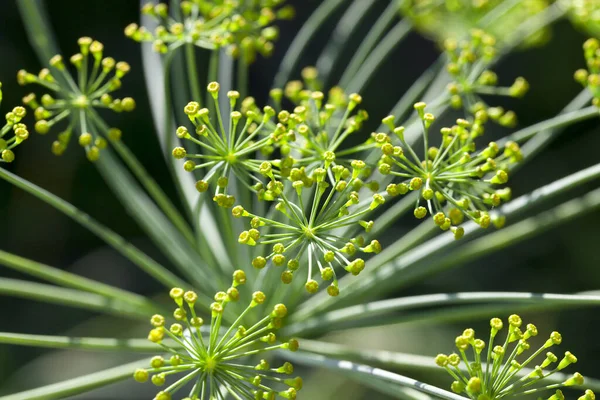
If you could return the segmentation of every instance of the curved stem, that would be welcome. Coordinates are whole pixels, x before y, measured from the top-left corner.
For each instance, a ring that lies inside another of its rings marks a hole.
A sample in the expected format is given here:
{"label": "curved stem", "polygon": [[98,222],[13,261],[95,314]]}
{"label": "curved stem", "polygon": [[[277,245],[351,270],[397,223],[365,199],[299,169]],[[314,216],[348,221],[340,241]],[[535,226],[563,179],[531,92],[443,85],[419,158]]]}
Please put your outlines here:
{"label": "curved stem", "polygon": [[10,183],[34,196],[60,211],[86,228],[96,235],[144,271],[168,288],[175,287],[185,287],[185,282],[131,244],[122,237],[99,223],[87,214],[81,211],[74,206],[49,192],[1,168],[0,169],[0,178]]}
{"label": "curved stem", "polygon": [[396,2],[392,1],[375,23],[363,40],[357,49],[345,70],[338,84],[345,89],[349,83],[350,83],[371,52],[376,46],[385,32],[391,25],[398,15],[398,5]]}
{"label": "curved stem", "polygon": [[342,6],[346,0],[323,0],[321,4],[315,10],[296,35],[293,41],[289,47],[281,63],[273,83],[273,87],[278,88],[282,88],[290,78],[297,64],[306,50],[309,43],[316,34],[325,21],[334,14],[338,7]]}
{"label": "curved stem", "polygon": [[75,337],[61,336],[36,335],[6,332],[0,332],[0,343],[9,345],[28,346],[51,348],[80,349],[85,350],[97,350],[127,352],[137,352],[162,353],[165,349],[145,339],[130,339],[108,338]]}

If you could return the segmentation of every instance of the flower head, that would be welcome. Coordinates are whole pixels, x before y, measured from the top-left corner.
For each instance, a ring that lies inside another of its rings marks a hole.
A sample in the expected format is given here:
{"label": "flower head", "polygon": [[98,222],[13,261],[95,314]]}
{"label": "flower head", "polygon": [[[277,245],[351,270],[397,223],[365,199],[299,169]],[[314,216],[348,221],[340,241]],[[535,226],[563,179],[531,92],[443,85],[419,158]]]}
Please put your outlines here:
{"label": "flower head", "polygon": [[[507,142],[503,150],[496,143],[490,142],[484,149],[476,150],[475,139],[483,133],[482,126],[487,116],[483,110],[478,111],[473,122],[461,119],[451,128],[441,128],[441,147],[429,146],[429,133],[431,125],[435,119],[433,115],[425,112],[426,103],[416,103],[415,107],[423,124],[424,157],[420,158],[412,147],[404,139],[404,127],[394,127],[392,115],[382,120],[400,141],[402,146],[392,146],[390,137],[384,134],[378,134],[383,154],[379,166],[379,171],[384,174],[389,174],[400,179],[386,187],[388,194],[394,196],[408,193],[410,191],[418,192],[420,199],[415,206],[414,215],[418,218],[424,218],[429,212],[436,224],[443,230],[451,230],[457,240],[463,236],[465,230],[458,226],[467,217],[486,229],[491,222],[502,224],[500,220],[491,220],[488,210],[511,198],[510,188],[497,188],[508,181],[508,167],[522,158],[519,146],[514,142]],[[426,206],[419,205],[422,200]]]}
{"label": "flower head", "polygon": [[223,47],[227,47],[232,55],[236,56],[243,54],[250,61],[254,60],[256,52],[269,56],[273,49],[273,42],[278,36],[278,29],[272,25],[277,19],[288,19],[294,16],[294,9],[290,6],[283,6],[284,0],[264,0],[242,1],[216,0],[217,1],[194,0],[180,2],[180,10],[170,13],[168,6],[164,3],[147,3],[142,9],[143,13],[154,18],[159,24],[154,33],[133,23],[126,27],[125,35],[137,41],[149,41],[154,43],[154,49],[159,52],[165,53],[187,43],[192,43],[199,47],[213,50]]}
{"label": "flower head", "polygon": [[497,87],[498,76],[492,71],[488,69],[497,52],[496,45],[496,38],[480,30],[472,30],[470,36],[470,40],[462,42],[451,39],[445,40],[444,47],[448,57],[447,69],[453,80],[447,87],[450,96],[450,104],[455,108],[463,108],[468,112],[473,114],[482,109],[489,111],[490,119],[504,126],[513,127],[516,123],[516,115],[511,111],[505,112],[501,107],[488,107],[480,95],[506,95],[519,98],[525,95],[529,88],[528,82],[523,77],[518,77],[510,87]]}
{"label": "flower head", "polygon": [[[400,2],[400,9],[403,15],[410,19],[420,31],[440,42],[449,37],[464,37],[468,35],[469,30],[483,27],[498,38],[504,38],[511,37],[516,29],[531,18],[544,11],[551,2],[547,0],[523,0],[512,3],[507,7],[507,3],[503,0],[458,0],[442,1],[420,0],[408,0]],[[529,46],[544,44],[550,36],[550,28],[543,27],[525,39],[524,45]]]}
{"label": "flower head", "polygon": [[381,194],[374,194],[372,198],[360,200],[358,190],[364,185],[358,177],[365,166],[364,161],[354,160],[350,169],[341,165],[318,167],[309,173],[305,167],[293,168],[287,178],[279,181],[271,171],[270,162],[264,162],[261,166],[261,172],[270,179],[266,185],[259,184],[259,199],[275,202],[276,215],[264,217],[254,214],[240,206],[234,207],[232,211],[235,217],[248,217],[251,221],[251,229],[240,233],[239,242],[250,246],[267,245],[272,249],[266,257],[256,257],[252,263],[255,268],[264,268],[268,262],[277,267],[288,267],[281,275],[282,282],[290,284],[306,255],[307,271],[306,290],[310,293],[316,293],[319,287],[318,282],[313,279],[317,266],[323,281],[332,281],[327,290],[332,297],[339,294],[338,282],[335,267],[340,266],[354,275],[358,275],[366,266],[362,258],[353,258],[358,251],[366,253],[378,253],[382,247],[376,239],[366,244],[361,237],[350,238],[348,233],[343,232],[349,227],[363,227],[368,233],[374,222],[362,219],[386,200]]}
{"label": "flower head", "polygon": [[[293,400],[302,386],[302,378],[292,376],[294,368],[288,361],[278,367],[271,366],[267,360],[263,359],[256,365],[243,364],[249,356],[257,356],[279,349],[298,350],[298,342],[294,339],[277,344],[276,332],[287,313],[286,307],[282,304],[275,305],[271,312],[251,326],[244,326],[243,318],[265,303],[266,297],[262,292],[255,292],[249,304],[229,328],[222,328],[222,317],[228,304],[239,300],[238,288],[246,279],[242,270],[234,272],[233,285],[225,292],[220,292],[215,295],[215,302],[210,306],[211,312],[210,332],[204,336],[200,330],[204,323],[203,319],[197,315],[194,307],[198,297],[194,292],[175,288],[169,293],[177,305],[173,315],[177,322],[167,326],[165,317],[155,314],[150,321],[153,327],[148,336],[149,340],[161,346],[171,356],[167,361],[161,356],[153,357],[150,368],[135,370],[134,379],[139,382],[145,382],[150,378],[151,382],[157,386],[164,386],[171,375],[184,375],[156,395],[155,399],[169,400],[187,384],[193,382],[189,397],[195,399],[203,398],[214,399],[223,397],[221,391],[225,390],[236,399],[273,399],[277,396]],[[164,338],[171,338],[171,343],[163,342]]]}
{"label": "flower head", "polygon": [[[376,143],[371,139],[351,147],[346,146],[344,142],[355,133],[360,130],[363,124],[368,118],[367,111],[358,109],[363,97],[356,93],[347,94],[339,87],[334,87],[326,94],[322,92],[317,70],[312,67],[307,67],[302,71],[303,81],[292,81],[287,84],[284,89],[272,89],[271,97],[277,109],[282,109],[282,98],[284,97],[294,105],[293,111],[281,110],[278,114],[278,119],[297,135],[297,140],[283,149],[291,151],[299,166],[306,166],[309,172],[320,165],[326,164],[341,165],[349,167],[352,160],[356,158],[360,152],[374,148]],[[368,175],[369,169],[362,170],[361,176]]]}
{"label": "flower head", "polygon": [[[189,153],[182,147],[178,147],[173,150],[173,156],[179,159],[188,158],[183,167],[187,171],[205,170],[205,175],[196,184],[197,191],[204,192],[212,187],[214,192],[213,200],[223,207],[233,207],[235,198],[227,192],[231,177],[236,177],[239,182],[254,190],[251,186],[258,181],[255,175],[259,174],[262,161],[256,158],[257,152],[268,156],[274,151],[274,147],[289,134],[285,126],[271,122],[275,112],[271,107],[265,107],[262,111],[240,110],[236,108],[240,94],[234,90],[227,93],[231,105],[228,114],[219,109],[219,83],[213,82],[208,85],[208,90],[214,101],[215,116],[206,108],[201,108],[197,102],[189,102],[184,111],[194,126],[193,134],[185,127],[179,127],[176,133],[178,137],[198,145],[202,153]],[[285,170],[293,160],[276,160],[275,164]],[[243,104],[254,100],[249,98],[241,102]],[[278,169],[273,172],[278,178],[280,174]]]}
{"label": "flower head", "polygon": [[575,80],[579,82],[590,91],[593,96],[593,104],[600,107],[600,42],[594,38],[590,38],[585,42],[583,46],[587,69],[580,69],[575,72],[574,76]]}
{"label": "flower head", "polygon": [[[99,158],[100,150],[106,147],[108,141],[97,133],[97,130],[87,125],[91,115],[96,115],[94,109],[110,109],[116,112],[131,111],[135,108],[135,102],[130,96],[120,99],[112,97],[111,93],[119,89],[121,85],[121,78],[130,71],[130,66],[125,62],[116,62],[112,57],[103,57],[103,44],[88,37],[83,37],[78,40],[80,52],[72,56],[69,61],[77,71],[77,80],[70,74],[61,55],[55,55],[49,62],[49,68],[43,68],[37,76],[24,70],[19,71],[17,77],[19,84],[24,85],[33,83],[41,86],[54,94],[45,93],[39,100],[33,92],[23,98],[24,103],[32,109],[36,120],[35,129],[39,134],[47,134],[55,125],[68,120],[66,127],[52,144],[52,152],[58,156],[64,153],[76,128],[80,130],[79,144],[85,148],[88,159],[93,162]],[[113,129],[106,132],[109,139],[117,141],[120,137],[120,130]]]}
{"label": "flower head", "polygon": [[[493,318],[490,322],[491,328],[489,344],[477,338],[473,329],[467,329],[454,340],[459,354],[454,353],[449,355],[439,354],[435,360],[437,365],[445,369],[455,380],[450,387],[457,394],[463,394],[474,400],[488,399],[493,400],[509,397],[533,394],[537,396],[539,392],[566,387],[583,385],[584,379],[578,372],[559,384],[548,384],[545,378],[577,362],[577,358],[567,350],[562,358],[547,350],[562,343],[562,336],[557,332],[552,332],[542,346],[535,351],[530,350],[529,338],[539,335],[535,325],[530,324],[522,328],[522,319],[517,315],[511,315],[508,319],[508,330],[505,340],[494,346],[494,342],[498,333],[505,326],[500,318]],[[561,390],[557,390],[548,400],[564,400]],[[593,400],[596,396],[588,389],[580,400]],[[471,347],[474,361],[470,361],[467,355]],[[528,366],[533,367],[529,373],[524,373],[523,369]]]}
{"label": "flower head", "polygon": [[[29,137],[29,133],[26,126],[20,121],[25,117],[26,113],[25,108],[19,106],[14,108],[5,115],[6,123],[0,129],[0,163],[9,163],[15,160],[13,149]],[[2,85],[0,82],[0,105],[2,101]]]}
{"label": "flower head", "polygon": [[567,10],[568,15],[572,22],[579,27],[585,30],[594,36],[600,35],[600,3],[596,0],[579,0],[575,1],[571,0],[558,0],[563,9]]}

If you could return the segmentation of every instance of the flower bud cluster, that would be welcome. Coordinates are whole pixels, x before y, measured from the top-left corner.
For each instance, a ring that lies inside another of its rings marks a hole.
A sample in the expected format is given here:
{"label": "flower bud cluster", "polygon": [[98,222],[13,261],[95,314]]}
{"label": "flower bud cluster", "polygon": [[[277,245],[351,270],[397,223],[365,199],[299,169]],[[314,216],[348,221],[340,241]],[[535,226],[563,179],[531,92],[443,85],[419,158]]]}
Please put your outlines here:
{"label": "flower bud cluster", "polygon": [[[14,161],[15,156],[13,149],[29,137],[29,133],[25,124],[21,122],[26,114],[26,108],[18,106],[13,108],[5,117],[6,123],[0,129],[0,163],[9,163]],[[0,81],[0,105],[2,101],[2,85]]]}
{"label": "flower bud cluster", "polygon": [[143,13],[152,17],[159,23],[158,27],[152,32],[142,26],[132,23],[125,28],[125,35],[139,42],[153,42],[154,51],[165,53],[175,49],[186,43],[191,43],[199,47],[213,50],[226,47],[233,57],[244,56],[249,63],[255,59],[257,53],[267,56],[273,52],[273,43],[278,37],[279,31],[273,24],[278,20],[291,19],[294,15],[294,8],[283,4],[285,0],[254,0],[250,1],[228,0],[193,0],[191,1],[181,1],[179,10],[170,10],[166,3],[148,3],[141,8]]}
{"label": "flower bud cluster", "polygon": [[136,104],[132,97],[115,98],[110,94],[121,88],[121,80],[130,70],[129,63],[116,61],[111,57],[105,57],[103,44],[88,37],[83,37],[78,40],[80,51],[69,58],[69,63],[78,71],[76,80],[68,71],[67,64],[59,54],[49,60],[49,68],[44,68],[36,75],[21,69],[16,76],[20,85],[37,84],[53,94],[45,93],[39,99],[34,92],[24,97],[22,102],[33,110],[36,121],[34,130],[40,134],[46,134],[55,126],[65,122],[66,125],[52,145],[52,152],[57,155],[62,155],[67,148],[75,130],[79,131],[78,143],[85,149],[87,157],[90,161],[95,161],[99,158],[101,150],[107,146],[107,140],[119,140],[122,131],[115,129],[106,130],[104,137],[99,133],[103,129],[90,121],[98,119],[95,109],[109,109],[115,112],[134,111]]}
{"label": "flower bud cluster", "polygon": [[[424,149],[422,158],[404,139],[404,127],[395,127],[393,116],[385,117],[383,122],[390,130],[390,135],[383,133],[375,134],[382,153],[378,168],[380,173],[400,178],[386,187],[387,193],[391,196],[403,195],[409,192],[418,192],[419,196],[414,211],[415,217],[421,219],[430,214],[438,227],[443,230],[451,230],[457,240],[465,234],[463,228],[459,226],[466,217],[485,229],[492,223],[497,227],[504,225],[504,217],[490,216],[489,210],[510,199],[511,193],[510,188],[497,188],[508,181],[508,168],[523,158],[518,143],[508,141],[502,149],[495,142],[491,142],[483,149],[477,150],[476,139],[483,134],[483,126],[489,117],[488,113],[483,109],[477,111],[473,123],[463,119],[458,119],[455,126],[440,128],[441,142],[439,147],[430,146],[429,130],[435,118],[432,114],[425,112],[426,104],[421,102],[414,105],[422,124]],[[400,142],[400,146],[394,146],[391,141],[395,136]]]}
{"label": "flower bud cluster", "polygon": [[[584,377],[577,372],[560,383],[549,384],[547,378],[577,362],[577,358],[567,350],[562,357],[556,355],[549,349],[562,343],[562,336],[557,332],[552,332],[537,350],[530,349],[530,339],[538,335],[538,330],[532,323],[522,327],[522,319],[517,315],[511,315],[508,319],[508,330],[505,340],[494,345],[497,335],[505,326],[500,318],[491,318],[489,342],[476,338],[474,329],[466,329],[455,341],[458,353],[440,354],[435,359],[436,364],[447,371],[455,380],[450,387],[456,393],[465,395],[474,400],[488,399],[490,400],[535,394],[538,399],[542,391],[556,390],[547,400],[564,400],[564,396],[559,388],[584,385]],[[580,400],[594,400],[596,395],[590,390],[586,390]],[[472,350],[472,360],[468,355]],[[523,370],[529,366],[531,370]]]}
{"label": "flower bud cluster", "polygon": [[150,368],[136,370],[133,376],[135,380],[142,383],[150,380],[155,386],[163,387],[171,376],[184,375],[158,393],[154,399],[171,400],[173,396],[192,383],[188,396],[193,399],[219,399],[223,388],[236,399],[273,399],[277,396],[291,400],[296,399],[297,393],[302,387],[302,378],[292,377],[294,366],[289,361],[278,367],[270,365],[269,360],[263,359],[256,365],[244,364],[252,357],[283,349],[297,351],[299,347],[298,341],[294,339],[279,343],[276,333],[287,313],[287,308],[282,304],[276,304],[268,315],[251,325],[246,325],[244,320],[267,300],[265,294],[259,291],[254,293],[249,304],[229,327],[222,327],[223,315],[230,303],[239,301],[240,295],[238,288],[246,282],[244,271],[238,270],[233,273],[233,285],[225,292],[218,292],[210,306],[211,319],[208,331],[203,331],[204,319],[196,313],[195,306],[198,296],[195,292],[174,288],[169,292],[176,305],[173,315],[176,322],[168,326],[164,315],[154,315],[150,321],[153,327],[148,336],[149,340],[163,348],[168,357],[158,356],[151,359]]}
{"label": "flower bud cluster", "polygon": [[498,76],[488,68],[497,54],[496,39],[492,36],[480,30],[472,30],[469,39],[463,42],[459,42],[453,39],[447,39],[444,44],[445,51],[448,57],[447,70],[454,81],[446,87],[450,95],[450,105],[455,108],[464,108],[467,113],[473,114],[482,109],[486,110],[492,120],[503,126],[514,127],[517,121],[515,113],[511,111],[506,111],[499,107],[489,107],[481,97],[481,95],[503,95],[518,98],[523,97],[529,89],[529,84],[524,78],[518,77],[510,87],[498,87]]}
{"label": "flower bud cluster", "polygon": [[580,69],[575,72],[574,79],[589,90],[593,96],[593,104],[600,107],[600,41],[594,38],[590,38],[583,44],[584,56],[586,61],[587,69]]}

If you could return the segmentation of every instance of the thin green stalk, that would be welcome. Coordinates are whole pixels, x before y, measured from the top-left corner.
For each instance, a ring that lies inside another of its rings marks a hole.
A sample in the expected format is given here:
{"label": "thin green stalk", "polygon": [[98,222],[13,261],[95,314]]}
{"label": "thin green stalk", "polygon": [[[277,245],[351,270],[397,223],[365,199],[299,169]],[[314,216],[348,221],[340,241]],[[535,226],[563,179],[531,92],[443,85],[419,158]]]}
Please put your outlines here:
{"label": "thin green stalk", "polygon": [[[456,245],[456,241],[448,235],[440,235],[420,246],[416,247],[399,259],[395,253],[398,249],[401,253],[406,249],[400,240],[369,261],[369,272],[356,279],[345,277],[340,280],[340,285],[343,289],[337,297],[333,298],[320,294],[313,297],[304,303],[294,315],[294,321],[300,321],[344,302],[348,303],[350,295],[355,302],[360,298],[365,298],[374,293],[381,294],[382,284],[404,284],[407,277],[405,274],[401,280],[390,279],[392,275],[409,266],[419,265],[445,249]],[[533,207],[551,198],[564,193],[580,185],[600,177],[600,164],[599,164],[556,181],[518,198],[502,207],[500,212],[508,218],[520,214]],[[483,233],[475,223],[470,222],[464,225],[466,233],[464,240]],[[446,254],[442,261],[434,262],[429,265],[442,266],[452,259]],[[590,192],[587,198],[594,204],[594,192]],[[510,228],[504,228],[492,235],[501,235]],[[491,234],[481,239],[483,243],[493,243],[488,241]],[[457,250],[460,256],[464,250],[464,246]],[[568,217],[556,221],[566,221]],[[578,208],[579,213],[585,211]],[[576,198],[573,202],[580,201]],[[422,267],[420,271],[426,270]],[[406,274],[406,270],[401,273]]]}
{"label": "thin green stalk", "polygon": [[393,383],[405,387],[412,388],[424,393],[430,394],[436,397],[449,400],[464,400],[464,397],[458,395],[428,384],[388,371],[362,364],[357,364],[347,360],[341,360],[304,352],[291,353],[288,358],[303,365],[334,370],[345,375],[362,375],[370,379]]}
{"label": "thin green stalk", "polygon": [[186,63],[186,67],[187,71],[188,81],[193,100],[197,102],[202,106],[202,94],[198,77],[198,69],[196,61],[196,51],[195,46],[191,43],[187,43],[185,46]]}
{"label": "thin green stalk", "polygon": [[366,61],[346,85],[340,84],[349,92],[361,92],[369,82],[375,75],[376,70],[380,67],[388,56],[390,56],[395,47],[410,33],[412,28],[412,22],[408,19],[403,19],[390,31],[371,53]]}
{"label": "thin green stalk", "polygon": [[0,294],[38,301],[57,304],[111,314],[116,316],[136,319],[141,320],[147,320],[149,311],[152,312],[157,310],[146,310],[142,308],[137,304],[131,304],[124,299],[110,298],[87,292],[48,285],[7,278],[0,278]]}
{"label": "thin green stalk", "polygon": [[132,304],[137,304],[142,308],[149,310],[157,310],[159,307],[143,296],[121,289],[56,268],[5,252],[0,250],[0,264],[18,271],[47,281],[65,287],[72,288],[98,294],[107,297],[125,300]]}
{"label": "thin green stalk", "polygon": [[236,81],[237,90],[240,94],[240,98],[242,99],[246,98],[249,90],[249,82],[248,78],[249,74],[249,65],[247,59],[247,55],[245,51],[242,51],[237,61],[237,83]]}
{"label": "thin green stalk", "polygon": [[[150,195],[151,197],[173,224],[177,228],[190,244],[195,244],[195,237],[187,222],[157,183],[150,175],[137,158],[122,141],[112,141],[112,146],[134,175]],[[108,135],[109,128],[94,110],[90,110],[89,114],[93,122],[104,135]]]}
{"label": "thin green stalk", "polygon": [[302,56],[307,49],[309,43],[318,33],[320,27],[335,13],[338,8],[344,4],[346,0],[324,0],[315,10],[296,35],[293,41],[290,45],[281,63],[273,83],[273,87],[278,88],[282,88],[290,78]]}
{"label": "thin green stalk", "polygon": [[319,77],[325,88],[329,86],[329,80],[333,69],[346,46],[356,31],[361,25],[362,20],[369,15],[369,10],[378,3],[374,0],[355,0],[346,11],[339,21],[325,47],[315,65],[319,73]]}
{"label": "thin green stalk", "polygon": [[63,399],[83,393],[105,386],[129,379],[131,379],[133,372],[138,368],[143,368],[149,365],[150,359],[145,359],[90,374],[81,376],[58,383],[45,386],[34,389],[0,397],[0,400],[46,400]]}
{"label": "thin green stalk", "polygon": [[86,228],[96,235],[145,272],[167,287],[184,287],[185,282],[131,244],[122,237],[99,223],[87,214],[81,211],[74,206],[49,192],[9,172],[4,169],[0,168],[0,178],[27,192],[60,211]]}
{"label": "thin green stalk", "polygon": [[399,14],[398,9],[398,5],[396,2],[392,1],[374,24],[357,49],[339,81],[339,85],[345,89],[355,76],[371,52],[376,48],[377,44]]}
{"label": "thin green stalk", "polygon": [[[442,316],[449,311],[445,306],[450,307],[454,310],[464,304],[478,304],[492,305],[512,311],[514,306],[535,306],[546,309],[552,309],[568,307],[600,306],[600,296],[592,295],[577,295],[542,293],[518,292],[466,292],[462,293],[445,293],[405,297],[372,302],[348,307],[322,314],[297,324],[290,325],[281,333],[287,336],[300,336],[313,335],[332,330],[349,329],[387,325],[406,321],[407,317],[418,318],[419,321],[435,323],[438,319],[426,318],[426,314],[423,310],[431,307],[434,314]],[[433,309],[434,306],[443,307]]]}
{"label": "thin green stalk", "polygon": [[6,332],[0,332],[0,343],[10,345],[41,347],[46,348],[75,349],[101,351],[133,352],[154,353],[162,353],[164,350],[159,346],[145,339],[96,338],[84,337],[53,336],[43,335],[36,335]]}

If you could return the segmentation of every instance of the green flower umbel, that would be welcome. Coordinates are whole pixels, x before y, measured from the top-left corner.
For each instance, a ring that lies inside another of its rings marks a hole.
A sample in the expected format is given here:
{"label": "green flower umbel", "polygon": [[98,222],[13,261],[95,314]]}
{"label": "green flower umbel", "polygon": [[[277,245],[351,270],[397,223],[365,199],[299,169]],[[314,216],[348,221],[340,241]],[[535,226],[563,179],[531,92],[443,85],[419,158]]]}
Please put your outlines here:
{"label": "green flower umbel", "polygon": [[373,221],[361,220],[386,200],[382,195],[376,194],[365,202],[360,202],[358,190],[362,187],[362,181],[358,177],[365,166],[364,161],[354,160],[351,164],[351,170],[341,165],[332,166],[327,163],[308,174],[305,167],[291,169],[289,177],[281,181],[276,179],[269,162],[264,162],[261,166],[261,173],[270,178],[267,185],[259,188],[259,198],[269,201],[275,201],[276,215],[265,217],[256,215],[246,210],[241,206],[237,206],[232,210],[234,217],[246,217],[251,219],[251,229],[240,234],[239,242],[250,246],[267,245],[273,248],[266,257],[258,256],[251,262],[255,268],[264,268],[269,261],[276,267],[288,266],[281,276],[283,283],[289,284],[301,264],[307,264],[307,275],[306,290],[310,293],[317,293],[319,285],[313,278],[318,266],[323,281],[332,281],[327,290],[329,295],[334,296],[339,294],[338,282],[334,267],[340,266],[354,275],[358,275],[365,267],[365,261],[360,258],[352,259],[356,252],[377,253],[381,251],[381,245],[375,239],[366,245],[361,237],[351,238],[348,228],[362,226],[368,233],[373,225]]}
{"label": "green flower umbel", "polygon": [[237,56],[241,53],[250,61],[254,60],[256,52],[266,55],[270,55],[273,49],[273,42],[278,36],[278,29],[272,25],[277,19],[288,19],[294,17],[294,9],[290,6],[283,6],[284,0],[262,0],[240,1],[218,0],[194,0],[180,2],[180,9],[170,13],[167,4],[163,3],[154,4],[149,2],[142,8],[142,12],[155,18],[159,25],[153,34],[144,27],[139,27],[134,23],[126,27],[125,35],[137,41],[149,41],[154,43],[154,49],[158,52],[164,53],[177,48],[186,43],[191,43],[199,47],[213,50],[226,46],[232,55]]}
{"label": "green flower umbel", "polygon": [[[228,304],[239,300],[239,293],[237,287],[247,281],[244,272],[239,270],[234,273],[233,286],[226,292],[220,292],[215,295],[215,301],[211,306],[212,313],[209,336],[202,335],[201,331],[204,321],[196,314],[194,306],[198,296],[193,292],[175,288],[169,293],[177,305],[173,315],[177,322],[167,328],[165,318],[160,315],[154,315],[151,319],[151,323],[154,327],[149,334],[148,339],[164,348],[171,356],[167,361],[161,356],[154,357],[151,361],[151,368],[135,370],[134,379],[139,382],[146,382],[149,378],[154,385],[163,387],[172,375],[184,375],[158,393],[154,400],[169,400],[186,385],[190,384],[191,388],[185,399],[221,399],[230,395],[237,400],[274,399],[278,396],[289,399],[296,399],[297,392],[302,388],[302,381],[300,377],[291,378],[294,369],[291,363],[285,362],[281,367],[271,367],[268,361],[263,359],[256,365],[243,364],[249,357],[261,355],[279,349],[298,350],[298,341],[292,339],[284,343],[276,344],[277,338],[275,334],[287,312],[286,307],[282,304],[277,304],[271,312],[252,326],[246,326],[242,324],[244,318],[265,302],[266,296],[261,292],[255,292],[249,305],[228,329],[222,328],[222,316]],[[170,344],[162,342],[164,337],[172,339]]]}
{"label": "green flower umbel", "polygon": [[[492,221],[497,227],[503,226],[503,218],[491,219],[488,210],[511,198],[510,188],[497,188],[508,181],[507,167],[523,158],[519,147],[515,142],[507,142],[503,150],[493,141],[483,150],[476,150],[475,139],[482,134],[487,115],[483,109],[478,111],[473,122],[461,119],[452,128],[441,128],[441,143],[439,148],[429,145],[429,130],[435,118],[432,114],[425,112],[426,103],[416,103],[415,107],[423,125],[424,158],[419,158],[415,150],[404,140],[404,128],[393,126],[394,116],[386,117],[383,121],[401,142],[401,146],[391,145],[391,138],[382,133],[376,135],[376,139],[380,144],[383,155],[380,161],[379,170],[382,174],[389,174],[400,178],[398,182],[390,184],[387,188],[388,195],[395,196],[414,191],[420,193],[413,214],[420,219],[430,214],[436,224],[443,230],[451,230],[457,240],[463,236],[465,230],[457,225],[462,223],[465,216],[486,229]],[[422,200],[426,206],[420,205]]]}
{"label": "green flower umbel", "polygon": [[279,121],[297,134],[297,140],[282,149],[289,150],[299,166],[305,166],[310,171],[326,162],[350,167],[350,162],[357,157],[359,153],[376,147],[373,140],[369,139],[365,142],[355,146],[349,147],[344,145],[344,141],[361,129],[363,122],[369,118],[366,111],[356,109],[362,101],[362,97],[356,93],[348,95],[339,87],[334,87],[326,94],[320,91],[321,84],[318,80],[318,74],[316,68],[308,67],[302,71],[303,81],[292,81],[287,84],[284,89],[273,89],[270,94],[277,110],[281,108],[282,99],[284,95],[295,106],[292,112],[281,110],[278,114]]}
{"label": "green flower umbel", "polygon": [[[26,110],[22,107],[16,107],[5,115],[6,122],[2,128],[0,128],[0,163],[9,163],[15,160],[13,149],[29,137],[29,133],[26,126],[20,122],[26,116]],[[0,105],[2,102],[2,85],[0,82]]]}
{"label": "green flower umbel", "polygon": [[488,69],[496,54],[496,38],[480,30],[473,30],[470,35],[470,40],[461,42],[451,39],[446,40],[444,46],[448,59],[447,70],[454,81],[446,87],[450,94],[450,104],[456,108],[462,107],[468,112],[473,114],[480,109],[487,109],[491,119],[504,126],[513,127],[516,123],[516,115],[511,111],[506,112],[500,107],[489,107],[479,95],[502,95],[520,98],[525,95],[529,88],[528,82],[523,77],[518,77],[510,87],[497,87],[498,76],[492,71]]}
{"label": "green flower umbel", "polygon": [[575,25],[586,30],[590,35],[595,36],[600,35],[600,2],[597,0],[559,0],[558,2],[568,13],[569,17]]}
{"label": "green flower umbel", "polygon": [[590,38],[585,42],[583,46],[587,69],[580,69],[575,72],[574,78],[591,92],[594,97],[593,100],[593,104],[600,107],[600,42],[594,38]]}
{"label": "green flower umbel", "polygon": [[[119,99],[113,98],[111,93],[121,88],[121,78],[130,71],[130,66],[125,62],[116,62],[112,57],[103,57],[103,44],[88,37],[81,37],[78,42],[81,51],[70,58],[70,62],[77,71],[77,81],[72,77],[60,55],[54,56],[49,62],[49,68],[43,68],[37,76],[24,70],[19,71],[17,77],[19,84],[23,85],[35,83],[51,91],[54,95],[44,94],[38,103],[35,93],[30,94],[23,98],[24,103],[33,109],[36,121],[35,130],[40,134],[45,134],[62,121],[66,121],[66,127],[58,136],[57,140],[52,145],[52,152],[57,155],[63,154],[69,143],[76,127],[81,131],[78,140],[79,144],[85,148],[88,159],[93,162],[98,159],[100,152],[107,144],[106,139],[94,133],[86,124],[91,114],[95,113],[94,109],[110,109],[116,112],[131,111],[135,108],[135,101],[130,97]],[[120,130],[112,129],[108,134],[110,140],[118,140],[121,134]]]}
{"label": "green flower umbel", "polygon": [[192,133],[185,127],[179,127],[176,132],[178,137],[197,144],[203,152],[198,154],[189,153],[182,147],[178,147],[173,150],[173,156],[178,159],[188,158],[183,167],[187,171],[205,170],[205,175],[196,184],[196,188],[201,193],[213,188],[214,192],[213,199],[220,207],[233,207],[235,199],[227,191],[232,175],[242,184],[255,191],[251,186],[260,181],[255,177],[259,172],[262,161],[256,158],[257,152],[267,156],[275,150],[273,146],[283,139],[288,132],[282,124],[276,125],[270,121],[276,112],[270,107],[265,107],[261,114],[249,110],[243,113],[235,109],[240,95],[236,90],[228,92],[230,107],[229,114],[222,113],[219,107],[219,83],[213,82],[208,85],[208,91],[214,100],[215,116],[206,108],[201,108],[197,102],[190,102],[185,108],[185,112],[194,126],[196,132]]}
{"label": "green flower umbel", "polygon": [[[577,358],[567,350],[561,359],[547,350],[562,343],[562,336],[557,332],[553,332],[540,348],[535,351],[530,351],[529,339],[539,334],[534,324],[528,324],[524,332],[521,330],[522,320],[518,315],[511,315],[508,319],[508,331],[505,339],[500,341],[501,345],[494,345],[498,332],[503,329],[503,321],[497,317],[490,320],[491,332],[487,345],[483,340],[475,338],[474,329],[466,329],[455,341],[459,354],[454,353],[450,355],[440,354],[436,357],[436,364],[446,370],[455,380],[450,387],[457,394],[463,394],[474,400],[493,400],[533,394],[540,399],[540,392],[573,386],[582,386],[584,378],[578,373],[560,383],[549,384],[547,378],[577,362]],[[554,394],[548,397],[548,400],[565,400],[561,390],[557,390]],[[595,400],[594,393],[588,389],[579,400]],[[469,360],[467,353],[472,348],[473,359]],[[524,370],[528,366],[533,369]]]}

